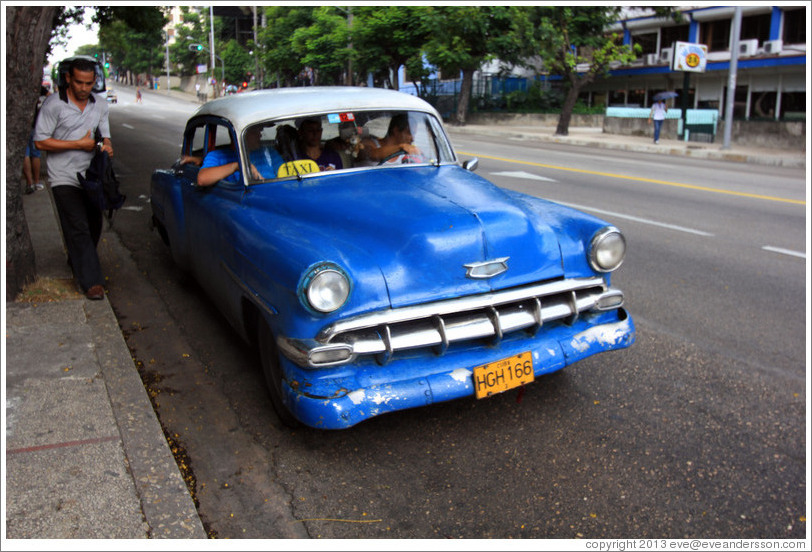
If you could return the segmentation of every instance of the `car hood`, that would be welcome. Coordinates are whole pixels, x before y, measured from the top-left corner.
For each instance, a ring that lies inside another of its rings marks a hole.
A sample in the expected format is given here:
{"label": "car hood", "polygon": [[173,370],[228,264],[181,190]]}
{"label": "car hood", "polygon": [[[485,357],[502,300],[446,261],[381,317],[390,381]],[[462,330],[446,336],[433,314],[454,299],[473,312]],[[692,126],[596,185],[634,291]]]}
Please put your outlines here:
{"label": "car hood", "polygon": [[[327,255],[347,244],[355,251],[363,251],[384,277],[392,307],[505,288],[561,276],[563,272],[560,248],[554,230],[536,215],[530,215],[520,203],[486,180],[457,166],[437,167],[403,167],[361,171],[307,178],[300,181],[263,185],[273,197],[268,205],[280,215],[313,227],[313,235],[330,236],[331,243],[313,246]],[[490,278],[474,279],[468,276],[466,265],[504,259],[507,271]]]}

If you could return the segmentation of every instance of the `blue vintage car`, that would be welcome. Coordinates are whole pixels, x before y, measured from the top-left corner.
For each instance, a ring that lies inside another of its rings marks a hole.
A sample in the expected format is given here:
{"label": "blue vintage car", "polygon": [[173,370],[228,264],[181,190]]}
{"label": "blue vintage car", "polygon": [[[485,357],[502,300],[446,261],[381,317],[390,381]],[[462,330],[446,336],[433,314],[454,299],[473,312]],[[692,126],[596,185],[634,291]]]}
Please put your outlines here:
{"label": "blue vintage car", "polygon": [[[181,157],[172,169],[154,171],[151,186],[152,221],[180,267],[191,272],[243,339],[257,345],[274,408],[284,423],[331,429],[346,428],[379,414],[465,397],[481,399],[520,386],[596,353],[628,347],[636,334],[621,291],[610,286],[610,274],[622,264],[626,240],[617,228],[592,216],[555,203],[500,188],[473,173],[477,160],[459,163],[435,109],[419,98],[388,90],[345,87],[308,87],[246,93],[208,102],[189,119],[184,135]],[[206,182],[205,171],[220,166],[232,173],[215,183]]]}

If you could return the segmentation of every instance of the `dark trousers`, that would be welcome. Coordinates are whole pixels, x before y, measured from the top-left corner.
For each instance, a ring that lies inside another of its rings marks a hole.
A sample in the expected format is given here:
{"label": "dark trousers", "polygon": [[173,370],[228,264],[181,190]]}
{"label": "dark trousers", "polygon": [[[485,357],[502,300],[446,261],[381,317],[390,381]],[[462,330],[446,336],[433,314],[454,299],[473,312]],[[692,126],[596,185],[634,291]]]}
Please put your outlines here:
{"label": "dark trousers", "polygon": [[84,292],[95,285],[103,285],[103,277],[96,247],[100,239],[103,222],[103,216],[101,211],[93,205],[83,188],[65,185],[51,187],[58,213],[70,263],[75,277]]}

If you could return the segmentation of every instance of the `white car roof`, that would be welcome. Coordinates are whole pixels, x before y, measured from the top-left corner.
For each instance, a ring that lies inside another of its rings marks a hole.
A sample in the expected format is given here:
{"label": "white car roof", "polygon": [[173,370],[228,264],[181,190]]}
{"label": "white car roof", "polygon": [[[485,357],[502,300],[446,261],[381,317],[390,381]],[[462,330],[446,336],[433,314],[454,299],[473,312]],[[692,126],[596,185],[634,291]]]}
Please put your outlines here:
{"label": "white car roof", "polygon": [[303,87],[272,89],[241,93],[209,101],[198,109],[194,115],[212,115],[226,118],[231,121],[239,135],[245,127],[257,122],[272,119],[304,116],[319,113],[388,109],[409,110],[425,112],[432,114],[441,120],[436,110],[428,103],[418,97],[392,90],[374,88],[338,86],[334,87]]}

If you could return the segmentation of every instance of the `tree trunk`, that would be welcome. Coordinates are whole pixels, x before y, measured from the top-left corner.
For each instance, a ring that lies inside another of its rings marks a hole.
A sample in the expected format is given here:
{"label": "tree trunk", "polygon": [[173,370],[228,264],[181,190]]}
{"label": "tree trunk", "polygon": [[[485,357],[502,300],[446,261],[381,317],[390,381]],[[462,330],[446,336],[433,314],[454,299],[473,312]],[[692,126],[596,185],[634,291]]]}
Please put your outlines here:
{"label": "tree trunk", "polygon": [[564,101],[556,130],[555,135],[567,136],[573,110],[578,98],[579,92],[581,87],[574,84],[572,84],[569,89]]}
{"label": "tree trunk", "polygon": [[59,7],[14,6],[5,8],[6,14],[7,75],[5,85],[7,123],[6,128],[6,271],[6,301],[13,301],[26,283],[33,281],[36,276],[34,253],[23,208],[21,175],[25,148],[32,128],[33,119],[42,81],[45,53]]}
{"label": "tree trunk", "polygon": [[398,71],[399,69],[399,65],[394,67],[390,70],[392,89],[395,90],[399,90],[399,75]]}
{"label": "tree trunk", "polygon": [[473,80],[475,69],[464,69],[462,72],[462,77],[460,93],[455,120],[458,125],[465,125],[472,92]]}

